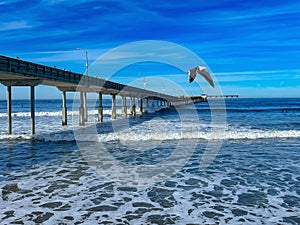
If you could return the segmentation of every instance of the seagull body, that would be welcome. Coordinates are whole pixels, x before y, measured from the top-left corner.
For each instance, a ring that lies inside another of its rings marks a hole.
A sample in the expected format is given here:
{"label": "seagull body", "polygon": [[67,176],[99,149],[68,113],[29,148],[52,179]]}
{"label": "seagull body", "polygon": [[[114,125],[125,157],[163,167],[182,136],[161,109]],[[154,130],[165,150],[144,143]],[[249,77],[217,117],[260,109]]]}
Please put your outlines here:
{"label": "seagull body", "polygon": [[192,69],[187,71],[187,72],[189,76],[189,81],[190,83],[193,82],[196,77],[197,73],[203,76],[209,83],[212,87],[214,87],[214,83],[212,78],[209,72],[205,71],[207,70],[207,68],[202,66],[198,66]]}

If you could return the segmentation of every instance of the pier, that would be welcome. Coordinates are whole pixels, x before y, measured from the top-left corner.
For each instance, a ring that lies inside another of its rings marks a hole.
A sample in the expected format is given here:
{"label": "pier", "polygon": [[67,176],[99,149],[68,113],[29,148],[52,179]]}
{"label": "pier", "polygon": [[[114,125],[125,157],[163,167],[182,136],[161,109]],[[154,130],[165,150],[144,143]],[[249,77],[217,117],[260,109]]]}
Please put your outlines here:
{"label": "pier", "polygon": [[206,98],[227,98],[225,99],[232,98],[237,98],[240,96],[238,95],[206,95]]}
{"label": "pier", "polygon": [[80,92],[79,121],[79,125],[84,126],[88,119],[87,102],[87,93],[98,93],[99,97],[98,114],[98,123],[103,122],[103,112],[102,99],[103,95],[111,95],[112,101],[112,111],[111,118],[116,120],[116,96],[122,96],[122,117],[128,117],[126,99],[130,97],[129,115],[136,116],[137,103],[139,103],[140,114],[144,113],[144,107],[149,107],[149,100],[154,100],[156,105],[164,108],[175,107],[205,101],[204,96],[195,96],[191,97],[183,96],[173,96],[153,91],[126,85],[95,77],[72,72],[65,70],[21,60],[17,58],[12,58],[0,55],[0,82],[7,87],[7,107],[8,129],[8,134],[12,134],[12,86],[26,86],[30,87],[30,101],[31,135],[35,134],[35,86],[40,85],[55,86],[62,94],[62,126],[68,125],[67,117],[66,92]]}

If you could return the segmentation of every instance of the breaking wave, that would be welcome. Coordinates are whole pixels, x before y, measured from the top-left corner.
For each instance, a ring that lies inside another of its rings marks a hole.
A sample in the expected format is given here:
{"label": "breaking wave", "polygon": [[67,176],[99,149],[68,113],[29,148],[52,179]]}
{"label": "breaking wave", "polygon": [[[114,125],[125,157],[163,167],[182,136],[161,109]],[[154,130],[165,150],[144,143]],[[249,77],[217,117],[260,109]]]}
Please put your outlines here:
{"label": "breaking wave", "polygon": [[[62,112],[60,111],[55,111],[51,112],[35,112],[35,116],[40,117],[55,117],[62,116]],[[30,112],[14,112],[16,113],[12,113],[12,117],[30,117]],[[69,111],[67,112],[68,116],[78,116],[79,114],[79,110],[77,111]],[[98,111],[96,110],[89,110],[88,113],[90,115],[97,115],[98,113]],[[111,110],[103,110],[103,114],[106,115],[111,115]],[[0,118],[7,117],[7,113],[0,113]],[[118,111],[117,109],[117,114],[121,114],[121,109],[119,109]]]}
{"label": "breaking wave", "polygon": [[300,130],[244,130],[244,129],[240,131],[236,130],[236,131],[212,132],[203,131],[185,132],[176,131],[168,132],[158,132],[160,131],[153,132],[149,131],[145,132],[140,130],[138,131],[132,131],[112,132],[103,134],[93,135],[89,135],[85,134],[81,136],[80,135],[75,138],[73,130],[55,133],[45,133],[37,134],[33,136],[26,134],[9,135],[3,134],[0,135],[0,140],[18,140],[16,139],[25,140],[34,139],[34,140],[50,142],[73,141],[92,141],[103,142],[120,141],[125,142],[154,141],[177,140],[184,140],[182,139],[191,140],[246,140],[267,139],[290,138],[300,138]]}

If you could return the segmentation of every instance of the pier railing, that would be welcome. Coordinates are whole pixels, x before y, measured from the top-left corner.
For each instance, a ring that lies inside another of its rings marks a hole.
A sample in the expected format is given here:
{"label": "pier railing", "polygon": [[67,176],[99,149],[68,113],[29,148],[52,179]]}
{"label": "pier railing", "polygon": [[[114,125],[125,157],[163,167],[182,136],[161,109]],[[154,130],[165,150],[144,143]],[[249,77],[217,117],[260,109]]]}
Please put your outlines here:
{"label": "pier railing", "polygon": [[87,92],[98,92],[100,91],[106,94],[118,94],[130,96],[132,95],[138,97],[158,97],[163,99],[167,99],[171,101],[176,101],[180,99],[178,97],[164,94],[131,86],[126,85],[95,77],[72,72],[65,69],[60,69],[39,64],[29,62],[18,59],[6,57],[7,56],[0,56],[0,73],[8,72],[10,75],[8,79],[1,75],[0,80],[3,83],[9,83],[17,85],[22,87],[22,80],[26,80],[23,86],[29,86],[31,80],[34,86],[39,79],[40,83],[45,85],[56,86],[58,89],[68,91],[78,91],[83,89]]}

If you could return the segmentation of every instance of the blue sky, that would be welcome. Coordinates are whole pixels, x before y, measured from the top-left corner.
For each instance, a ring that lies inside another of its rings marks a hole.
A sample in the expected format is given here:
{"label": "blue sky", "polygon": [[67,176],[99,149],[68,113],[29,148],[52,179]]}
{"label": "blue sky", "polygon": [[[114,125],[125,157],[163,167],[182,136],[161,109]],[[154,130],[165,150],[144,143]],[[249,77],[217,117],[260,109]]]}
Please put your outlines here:
{"label": "blue sky", "polygon": [[[238,1],[234,0],[225,1],[221,0],[199,1],[118,1],[46,0],[36,1],[0,0],[0,54],[12,57],[18,56],[22,59],[70,70],[76,72],[83,73],[85,65],[84,51],[75,51],[79,47],[88,50],[90,64],[105,52],[124,44],[131,42],[145,40],[159,40],[173,42],[190,50],[203,59],[213,73],[224,94],[238,94],[242,97],[300,97],[300,2],[288,0],[283,1],[269,0]],[[175,80],[180,80],[180,84],[185,86],[191,94],[201,94],[195,85],[191,85],[186,80],[186,75],[177,71],[173,68],[154,63],[149,66],[145,63],[131,66],[122,70],[111,79],[125,83],[146,76],[161,76]],[[38,87],[37,98],[60,98],[60,93],[54,88]],[[13,98],[27,98],[30,91],[26,88],[14,88]],[[0,100],[5,98],[5,87],[0,85]],[[111,63],[118,63],[119,58],[115,58]],[[166,86],[166,92],[173,94]],[[101,76],[105,76],[105,71],[101,71]]]}

